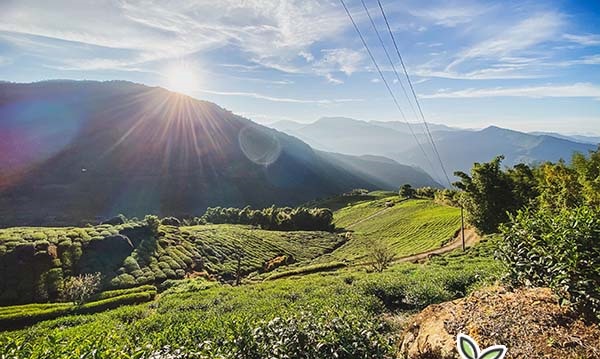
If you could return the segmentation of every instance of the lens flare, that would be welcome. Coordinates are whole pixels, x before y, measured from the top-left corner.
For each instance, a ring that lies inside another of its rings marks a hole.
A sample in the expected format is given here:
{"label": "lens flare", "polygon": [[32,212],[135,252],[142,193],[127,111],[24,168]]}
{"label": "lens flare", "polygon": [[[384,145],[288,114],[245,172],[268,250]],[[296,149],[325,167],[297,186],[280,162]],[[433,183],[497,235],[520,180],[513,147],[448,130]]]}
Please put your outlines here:
{"label": "lens flare", "polygon": [[197,73],[192,65],[188,63],[181,62],[170,65],[166,70],[164,74],[167,80],[166,86],[169,90],[187,95],[191,95],[199,89],[199,78]]}

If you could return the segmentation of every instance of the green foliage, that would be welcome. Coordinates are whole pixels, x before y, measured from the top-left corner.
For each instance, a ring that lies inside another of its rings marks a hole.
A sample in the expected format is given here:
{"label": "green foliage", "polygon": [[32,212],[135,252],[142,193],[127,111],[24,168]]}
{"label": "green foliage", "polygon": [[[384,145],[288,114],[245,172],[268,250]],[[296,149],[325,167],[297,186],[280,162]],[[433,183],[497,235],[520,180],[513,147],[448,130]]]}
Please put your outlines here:
{"label": "green foliage", "polygon": [[508,172],[503,171],[500,166],[504,156],[499,156],[487,163],[474,163],[470,176],[460,171],[454,174],[462,180],[454,184],[465,192],[462,201],[467,213],[467,220],[483,233],[492,233],[497,231],[499,225],[508,221],[509,212],[514,212],[526,202],[532,199],[535,194],[535,183],[531,170],[525,165],[518,165]]}
{"label": "green foliage", "polygon": [[279,272],[275,272],[267,277],[266,280],[273,280],[293,276],[298,275],[302,275],[321,272],[334,270],[342,268],[348,265],[346,263],[338,262],[332,262],[328,263],[320,264],[304,266],[291,270]]}
{"label": "green foliage", "polygon": [[160,223],[163,225],[180,226],[181,226],[181,221],[175,217],[166,217],[162,219]]}
{"label": "green foliage", "polygon": [[581,185],[578,181],[578,175],[576,170],[570,167],[561,161],[555,164],[551,163],[543,164],[538,170],[538,178],[540,191],[539,202],[540,207],[546,209],[559,211],[563,209],[569,209],[577,207],[583,203],[584,199],[582,195],[583,189]]}
{"label": "green foliage", "polygon": [[242,209],[234,208],[209,207],[202,217],[205,222],[216,224],[242,224],[258,226],[265,229],[289,231],[297,230],[318,231],[333,231],[333,215],[332,211],[326,208],[303,208],[305,207],[292,208],[288,207],[280,208],[274,206],[260,210],[254,210],[248,207]]}
{"label": "green foliage", "polygon": [[598,150],[590,152],[589,157],[587,157],[582,154],[577,153],[573,156],[572,165],[576,170],[578,175],[578,180],[582,187],[582,196],[584,197],[585,203],[591,206],[600,207],[600,145]]}
{"label": "green foliage", "polygon": [[154,235],[157,236],[159,231],[160,221],[157,215],[146,215],[144,218],[144,222],[145,222],[147,226]]}
{"label": "green foliage", "polygon": [[558,213],[545,210],[536,211],[532,210],[521,211],[512,219],[510,224],[502,227],[504,239],[498,251],[500,258],[508,264],[510,281],[517,285],[549,286],[565,299],[569,300],[576,309],[588,317],[600,318],[600,210],[587,207],[583,207],[571,210],[564,210]]}
{"label": "green foliage", "polygon": [[415,195],[415,191],[410,184],[405,184],[400,187],[399,192],[400,197],[407,198],[411,198]]}
{"label": "green foliage", "polygon": [[435,194],[440,190],[430,187],[420,187],[415,190],[415,196],[421,198],[433,199],[435,198]]}
{"label": "green foliage", "polygon": [[38,322],[52,319],[67,315],[81,313],[93,313],[118,307],[123,305],[140,303],[152,300],[156,294],[156,288],[152,286],[143,286],[141,287],[118,291],[111,291],[100,293],[90,298],[90,301],[82,305],[78,305],[71,303],[58,303],[32,304],[16,306],[0,307],[0,329],[12,329],[34,324]]}

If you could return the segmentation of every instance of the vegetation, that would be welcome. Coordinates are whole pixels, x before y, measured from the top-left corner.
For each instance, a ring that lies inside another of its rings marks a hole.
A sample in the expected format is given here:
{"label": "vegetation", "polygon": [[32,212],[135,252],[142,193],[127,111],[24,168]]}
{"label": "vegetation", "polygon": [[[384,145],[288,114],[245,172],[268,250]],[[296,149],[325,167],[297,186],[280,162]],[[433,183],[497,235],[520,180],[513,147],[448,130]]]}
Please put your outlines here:
{"label": "vegetation", "polygon": [[393,252],[389,246],[384,242],[373,239],[370,243],[369,248],[370,252],[369,255],[370,265],[378,272],[383,272],[393,261],[395,256]]}
{"label": "vegetation", "polygon": [[334,228],[333,223],[333,215],[332,211],[326,208],[303,208],[305,207],[292,208],[288,207],[280,208],[273,206],[260,210],[256,210],[246,207],[242,209],[236,208],[223,208],[219,207],[213,208],[209,207],[202,217],[202,221],[215,224],[240,224],[258,226],[264,229],[290,231],[295,230],[318,231],[332,231]]}
{"label": "vegetation", "polygon": [[[126,307],[91,315],[68,316],[44,322],[24,330],[0,333],[0,345],[11,358],[39,358],[46,357],[79,358],[90,354],[102,358],[122,358],[177,355],[188,358],[222,357],[227,358],[317,358],[330,357],[351,358],[387,358],[393,355],[394,328],[381,315],[387,311],[421,307],[460,296],[484,283],[495,280],[501,273],[496,262],[483,257],[489,254],[489,243],[484,243],[481,247],[436,258],[425,264],[401,264],[381,273],[369,273],[363,270],[349,269],[331,273],[320,273],[287,278],[236,287],[208,283],[199,279],[179,281],[152,303]],[[168,291],[175,288],[190,289]]]}
{"label": "vegetation", "polygon": [[499,248],[499,257],[508,264],[509,280],[516,285],[551,287],[565,299],[571,302],[575,309],[589,318],[600,318],[600,248],[600,210],[587,207],[582,207],[572,210],[563,210],[557,213],[543,209],[539,211],[529,210],[520,211],[516,216],[512,218],[511,223],[502,227],[504,238]]}
{"label": "vegetation", "polygon": [[152,286],[142,286],[142,287],[123,290],[102,292],[95,296],[91,297],[90,301],[83,304],[69,303],[57,303],[31,304],[15,306],[0,307],[0,329],[12,329],[34,324],[41,321],[57,318],[62,316],[80,313],[94,313],[109,309],[113,309],[123,305],[141,303],[151,301],[156,296],[156,287]]}
{"label": "vegetation", "polygon": [[471,171],[471,175],[461,172],[454,173],[462,180],[454,185],[464,191],[461,200],[466,210],[469,222],[484,233],[492,233],[497,231],[500,224],[508,222],[510,214],[514,214],[518,210],[527,206],[544,209],[555,212],[559,212],[564,209],[573,209],[584,205],[596,207],[600,204],[598,177],[600,173],[600,149],[591,152],[587,155],[575,153],[570,166],[563,161],[555,163],[545,163],[538,166],[531,167],[524,164],[519,164],[504,171],[501,167],[502,156],[497,157],[489,163],[475,163]]}
{"label": "vegetation", "polygon": [[82,274],[68,278],[64,283],[63,294],[66,300],[74,303],[79,306],[88,301],[88,300],[93,294],[99,290],[101,281],[101,273],[95,273],[93,274]]}
{"label": "vegetation", "polygon": [[399,195],[402,197],[407,198],[411,198],[415,195],[415,191],[410,184],[406,184],[402,185],[399,191]]}
{"label": "vegetation", "polygon": [[[357,203],[341,209],[335,213],[335,226],[352,231],[351,239],[329,256],[325,256],[320,260],[359,260],[368,261],[371,241],[375,239],[387,245],[396,257],[400,257],[422,252],[437,248],[454,238],[455,234],[460,227],[460,209],[437,204],[429,200],[419,199],[404,201],[396,194],[391,194],[390,196],[375,200]],[[387,202],[395,203],[393,207],[386,207]]]}

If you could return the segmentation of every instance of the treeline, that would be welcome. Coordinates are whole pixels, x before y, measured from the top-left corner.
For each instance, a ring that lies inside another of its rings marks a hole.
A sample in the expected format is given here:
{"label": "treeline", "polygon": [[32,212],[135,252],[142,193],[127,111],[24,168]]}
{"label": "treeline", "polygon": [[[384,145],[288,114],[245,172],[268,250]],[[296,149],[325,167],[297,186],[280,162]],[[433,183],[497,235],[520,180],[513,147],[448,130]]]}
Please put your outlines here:
{"label": "treeline", "polygon": [[201,218],[201,222],[217,224],[242,224],[258,226],[264,229],[290,231],[296,230],[317,231],[334,231],[333,218],[333,214],[331,210],[326,208],[309,208],[299,207],[295,208],[287,207],[277,207],[273,206],[262,209],[253,209],[247,206],[243,208],[231,208],[209,207]]}
{"label": "treeline", "polygon": [[556,213],[584,206],[599,208],[600,204],[600,150],[590,152],[589,157],[577,152],[573,157],[571,163],[560,161],[556,163],[549,162],[534,166],[523,164],[518,164],[510,168],[502,168],[503,157],[499,156],[487,163],[475,163],[470,174],[459,172],[454,173],[461,179],[454,185],[463,191],[459,199],[467,212],[469,222],[484,233],[496,232],[501,224],[509,221],[510,215],[525,207],[541,209]]}

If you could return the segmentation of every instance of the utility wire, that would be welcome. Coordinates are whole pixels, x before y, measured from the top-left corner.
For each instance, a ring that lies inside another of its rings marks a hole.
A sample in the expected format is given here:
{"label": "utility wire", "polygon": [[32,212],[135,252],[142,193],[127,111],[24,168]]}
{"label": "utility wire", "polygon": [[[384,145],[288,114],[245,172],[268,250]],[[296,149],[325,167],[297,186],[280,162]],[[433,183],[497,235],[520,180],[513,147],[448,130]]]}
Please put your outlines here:
{"label": "utility wire", "polygon": [[410,87],[414,99],[420,114],[423,122],[431,144],[436,155],[449,186],[452,187],[452,185],[438,150],[426,120],[419,101],[415,91],[411,80],[398,47],[385,12],[382,5],[381,1],[377,0],[382,15],[385,21],[389,34],[391,38],[397,54],[399,58],[408,83]]}
{"label": "utility wire", "polygon": [[378,72],[387,89],[402,117],[407,124],[412,135],[416,141],[419,147],[430,166],[433,172],[434,167],[427,154],[407,120],[393,92],[386,79],[369,47],[353,17],[345,4],[344,0],[340,0],[340,1],[346,12],[355,29],[361,40],[367,52]]}
{"label": "utility wire", "polygon": [[[418,115],[406,90],[402,80],[401,80],[395,65],[387,49],[378,29],[377,28],[373,19],[370,12],[367,7],[364,0],[361,0],[364,9],[376,34],[380,44],[382,47],[385,53],[390,65],[392,68],[398,82],[399,83],[415,117],[418,118]],[[411,125],[407,123],[409,127]]]}

